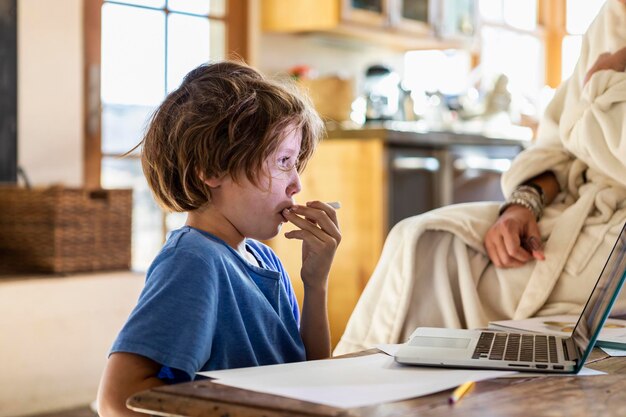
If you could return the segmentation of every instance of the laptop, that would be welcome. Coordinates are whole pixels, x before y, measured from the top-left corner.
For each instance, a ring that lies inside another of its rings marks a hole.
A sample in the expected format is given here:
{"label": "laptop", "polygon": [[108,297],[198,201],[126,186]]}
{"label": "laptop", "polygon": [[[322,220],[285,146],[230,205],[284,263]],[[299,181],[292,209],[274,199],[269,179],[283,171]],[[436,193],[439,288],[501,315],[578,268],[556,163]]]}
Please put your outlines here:
{"label": "laptop", "polygon": [[624,225],[590,296],[570,337],[563,337],[538,333],[521,333],[487,330],[473,330],[418,327],[411,335],[408,342],[400,347],[395,356],[396,361],[403,364],[427,366],[484,369],[515,370],[530,372],[567,373],[577,373],[583,366],[594,345],[597,338],[626,279],[626,225]]}

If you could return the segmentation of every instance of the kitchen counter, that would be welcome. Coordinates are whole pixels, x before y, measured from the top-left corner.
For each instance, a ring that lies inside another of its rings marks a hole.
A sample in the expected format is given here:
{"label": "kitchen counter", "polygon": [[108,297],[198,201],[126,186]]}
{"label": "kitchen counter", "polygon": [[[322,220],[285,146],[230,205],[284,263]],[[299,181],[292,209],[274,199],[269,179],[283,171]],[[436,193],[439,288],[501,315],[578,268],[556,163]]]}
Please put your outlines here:
{"label": "kitchen counter", "polygon": [[327,131],[329,139],[383,139],[386,143],[394,145],[414,145],[438,148],[454,145],[485,146],[506,146],[514,145],[526,147],[531,144],[532,132],[530,128],[513,125],[498,129],[490,128],[477,124],[460,124],[450,129],[434,129],[421,122],[386,121],[386,122],[369,123],[361,127],[345,124],[340,127],[329,127]]}

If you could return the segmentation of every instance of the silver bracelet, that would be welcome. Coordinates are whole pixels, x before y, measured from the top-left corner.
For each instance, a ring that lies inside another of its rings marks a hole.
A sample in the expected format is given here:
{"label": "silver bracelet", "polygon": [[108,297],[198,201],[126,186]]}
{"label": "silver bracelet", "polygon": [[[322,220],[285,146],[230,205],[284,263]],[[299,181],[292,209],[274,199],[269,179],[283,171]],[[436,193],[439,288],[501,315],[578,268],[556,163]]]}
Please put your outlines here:
{"label": "silver bracelet", "polygon": [[512,205],[519,205],[524,207],[531,211],[535,217],[537,221],[540,219],[543,213],[544,206],[543,199],[539,192],[533,187],[525,185],[521,185],[512,192],[510,196],[500,208],[499,212],[500,216],[506,209]]}

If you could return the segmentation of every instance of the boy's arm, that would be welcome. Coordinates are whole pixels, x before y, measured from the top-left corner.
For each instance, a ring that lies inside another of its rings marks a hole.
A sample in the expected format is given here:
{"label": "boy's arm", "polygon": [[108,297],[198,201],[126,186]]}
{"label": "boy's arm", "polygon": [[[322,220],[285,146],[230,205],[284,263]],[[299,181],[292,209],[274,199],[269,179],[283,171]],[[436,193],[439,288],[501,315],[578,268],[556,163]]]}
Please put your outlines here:
{"label": "boy's arm", "polygon": [[314,201],[308,202],[306,206],[296,205],[283,212],[283,216],[300,229],[287,232],[285,236],[290,239],[298,239],[303,241],[301,276],[304,286],[304,298],[300,331],[306,350],[307,360],[329,358],[331,350],[327,308],[327,283],[331,265],[338,245],[341,239],[336,213],[332,207],[325,203]]}
{"label": "boy's arm", "polygon": [[301,321],[300,332],[306,351],[307,360],[324,359],[330,357],[331,348],[329,324],[327,310],[327,289],[307,287],[305,283],[304,292],[304,296]]}
{"label": "boy's arm", "polygon": [[132,395],[138,392],[166,384],[156,377],[162,365],[138,354],[118,352],[113,354],[109,357],[98,391],[98,412],[100,417],[119,417],[126,416],[131,417],[146,416],[143,414],[132,411],[126,407],[126,400]]}

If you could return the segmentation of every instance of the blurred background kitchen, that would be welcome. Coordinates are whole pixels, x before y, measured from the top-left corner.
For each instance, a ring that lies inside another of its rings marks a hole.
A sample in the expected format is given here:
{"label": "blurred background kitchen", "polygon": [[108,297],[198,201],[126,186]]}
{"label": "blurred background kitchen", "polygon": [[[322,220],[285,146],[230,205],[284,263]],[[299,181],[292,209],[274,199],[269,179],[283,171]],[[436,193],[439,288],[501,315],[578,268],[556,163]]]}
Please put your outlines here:
{"label": "blurred background kitchen", "polygon": [[[581,37],[604,0],[119,0],[0,0],[0,182],[19,188],[57,185],[82,189],[132,189],[132,239],[128,243],[127,271],[56,275],[4,275],[0,281],[0,331],[4,336],[0,348],[0,416],[24,415],[83,405],[93,398],[108,347],[136,299],[145,271],[169,232],[184,223],[184,215],[163,212],[153,200],[143,178],[137,152],[120,157],[139,142],[148,117],[169,91],[175,89],[189,70],[207,60],[237,56],[271,76],[293,78],[308,90],[327,124],[328,134],[302,178],[304,189],[298,199],[341,200],[339,216],[344,238],[331,273],[329,305],[333,343],[338,341],[349,315],[378,259],[387,231],[400,219],[451,203],[502,199],[498,180],[516,154],[533,140],[539,118],[560,82],[571,74],[579,53]],[[279,236],[271,242],[291,274],[299,292],[300,246]]]}

